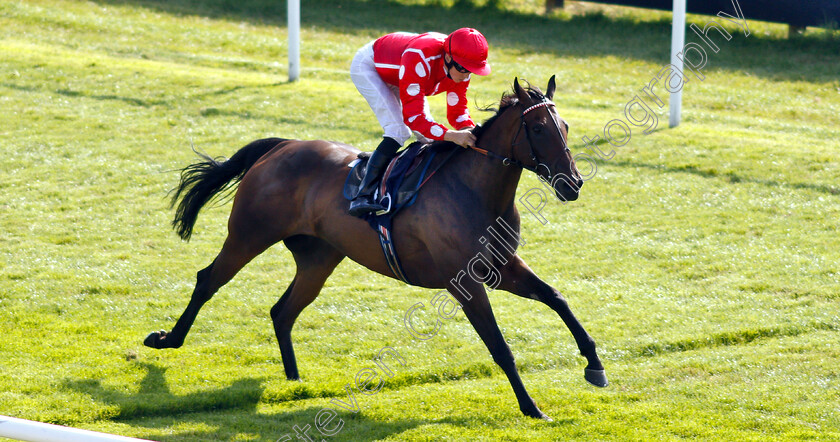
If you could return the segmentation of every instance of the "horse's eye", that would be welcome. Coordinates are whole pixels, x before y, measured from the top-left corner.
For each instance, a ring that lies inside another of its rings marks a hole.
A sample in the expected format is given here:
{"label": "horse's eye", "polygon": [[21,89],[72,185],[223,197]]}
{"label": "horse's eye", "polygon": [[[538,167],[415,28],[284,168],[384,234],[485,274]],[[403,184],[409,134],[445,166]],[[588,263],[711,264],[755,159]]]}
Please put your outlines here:
{"label": "horse's eye", "polygon": [[542,133],[544,126],[543,124],[538,124],[534,126],[533,131],[535,134],[539,134]]}

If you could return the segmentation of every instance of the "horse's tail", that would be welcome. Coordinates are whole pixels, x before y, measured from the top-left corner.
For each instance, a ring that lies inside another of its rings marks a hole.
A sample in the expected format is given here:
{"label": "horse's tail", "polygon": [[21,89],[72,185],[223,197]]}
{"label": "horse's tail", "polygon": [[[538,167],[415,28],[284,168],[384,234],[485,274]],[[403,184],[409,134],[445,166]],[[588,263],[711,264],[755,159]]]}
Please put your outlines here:
{"label": "horse's tail", "polygon": [[242,148],[229,159],[215,159],[203,154],[199,154],[203,160],[181,169],[180,183],[172,192],[171,207],[177,206],[172,224],[173,228],[183,240],[189,241],[200,209],[209,202],[219,197],[237,185],[249,169],[263,156],[284,140],[279,138],[268,138],[255,141]]}

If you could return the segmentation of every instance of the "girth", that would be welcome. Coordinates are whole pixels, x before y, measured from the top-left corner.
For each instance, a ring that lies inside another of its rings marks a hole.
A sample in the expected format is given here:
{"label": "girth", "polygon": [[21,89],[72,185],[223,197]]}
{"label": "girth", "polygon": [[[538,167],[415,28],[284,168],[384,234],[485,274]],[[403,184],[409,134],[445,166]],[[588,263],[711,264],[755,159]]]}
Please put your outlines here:
{"label": "girth", "polygon": [[[452,143],[439,143],[428,145],[413,143],[390,163],[374,196],[387,210],[383,212],[366,214],[364,218],[378,234],[379,240],[388,265],[394,275],[404,282],[411,284],[404,271],[397,255],[392,234],[393,218],[401,210],[414,204],[422,186],[452,157],[464,149]],[[344,187],[344,195],[347,200],[352,199],[366,165],[367,155],[361,153],[358,159],[353,162]]]}

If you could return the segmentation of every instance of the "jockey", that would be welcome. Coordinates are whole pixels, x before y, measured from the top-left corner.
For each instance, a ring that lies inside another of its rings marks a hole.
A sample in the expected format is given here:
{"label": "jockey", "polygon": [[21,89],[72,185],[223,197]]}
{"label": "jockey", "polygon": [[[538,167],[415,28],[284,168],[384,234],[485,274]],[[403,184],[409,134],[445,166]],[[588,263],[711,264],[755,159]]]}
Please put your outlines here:
{"label": "jockey", "polygon": [[[421,34],[401,32],[388,34],[362,47],[353,58],[350,71],[352,81],[371,107],[384,131],[384,138],[373,153],[367,165],[359,192],[351,202],[349,213],[354,216],[386,209],[372,198],[379,176],[396,153],[414,132],[420,141],[447,140],[467,148],[476,142],[471,130],[475,125],[469,114],[466,95],[471,75],[488,75],[491,70],[487,63],[488,45],[484,36],[473,28],[461,28],[448,35],[433,32]],[[447,118],[453,129],[448,129],[434,120],[429,113],[426,96],[436,95],[446,91]]]}

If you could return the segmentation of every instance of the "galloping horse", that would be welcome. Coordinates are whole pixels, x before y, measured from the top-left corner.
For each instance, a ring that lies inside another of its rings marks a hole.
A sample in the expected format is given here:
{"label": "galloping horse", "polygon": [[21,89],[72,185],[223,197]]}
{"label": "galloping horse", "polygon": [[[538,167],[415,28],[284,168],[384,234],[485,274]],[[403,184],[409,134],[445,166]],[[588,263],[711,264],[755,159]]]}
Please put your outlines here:
{"label": "galloping horse", "polygon": [[[493,264],[501,278],[496,287],[526,298],[538,300],[557,312],[570,330],[582,355],[588,360],[584,379],[595,385],[605,387],[608,383],[594,342],[570,310],[562,295],[535,275],[518,255],[494,237],[481,237],[487,228],[501,219],[518,234],[521,220],[513,199],[523,169],[534,171],[552,187],[559,199],[575,200],[583,183],[566,141],[568,125],[557,115],[552,102],[556,82],[552,76],[544,95],[536,88],[522,87],[515,78],[512,93],[504,95],[494,116],[475,129],[478,147],[458,153],[429,180],[417,202],[394,217],[393,238],[406,275],[414,285],[463,294],[462,310],[510,381],[521,411],[527,416],[548,419],[527,393],[515,366],[514,358],[497,325],[482,281],[455,274],[484,247],[493,246]],[[190,238],[200,207],[238,183],[224,245],[212,263],[197,274],[197,282],[188,306],[171,331],[152,332],[143,343],[151,348],[180,348],[201,307],[248,262],[280,240],[291,252],[297,266],[296,275],[282,297],[270,310],[287,379],[298,380],[299,376],[290,333],[297,317],[318,295],[328,277],[345,256],[378,273],[395,278],[379,246],[378,234],[365,221],[348,215],[342,187],[358,149],[348,145],[325,141],[306,141],[273,138],[253,141],[222,163],[208,157],[182,170],[181,180],[172,199],[173,206],[179,201],[173,226],[184,241]]]}

